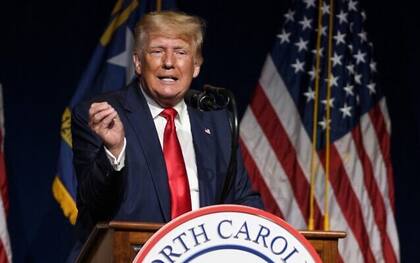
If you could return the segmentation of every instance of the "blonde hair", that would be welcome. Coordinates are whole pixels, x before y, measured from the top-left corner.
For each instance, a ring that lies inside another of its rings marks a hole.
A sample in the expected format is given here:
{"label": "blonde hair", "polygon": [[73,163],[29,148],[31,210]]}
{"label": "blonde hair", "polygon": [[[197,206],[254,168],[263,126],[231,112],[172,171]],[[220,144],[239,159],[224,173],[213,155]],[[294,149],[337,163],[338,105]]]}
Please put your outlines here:
{"label": "blonde hair", "polygon": [[139,52],[141,56],[144,50],[144,46],[148,39],[149,35],[154,33],[161,34],[172,37],[178,37],[187,41],[192,41],[192,44],[195,49],[195,56],[199,65],[203,62],[202,51],[205,23],[202,19],[196,16],[188,15],[182,12],[174,11],[161,11],[157,12],[152,12],[143,16],[137,24],[135,28],[135,36],[134,47],[135,51]]}

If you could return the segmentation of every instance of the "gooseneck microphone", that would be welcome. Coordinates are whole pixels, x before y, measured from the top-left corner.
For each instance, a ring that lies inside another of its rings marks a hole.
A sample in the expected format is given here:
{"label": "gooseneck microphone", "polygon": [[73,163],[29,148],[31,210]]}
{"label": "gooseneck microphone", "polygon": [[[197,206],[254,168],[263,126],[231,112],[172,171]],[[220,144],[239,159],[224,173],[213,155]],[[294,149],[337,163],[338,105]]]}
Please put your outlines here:
{"label": "gooseneck microphone", "polygon": [[229,90],[219,87],[217,87],[205,84],[202,91],[194,90],[192,89],[188,90],[184,98],[187,105],[195,109],[202,111],[210,111],[226,109],[228,106],[231,99],[230,96]]}
{"label": "gooseneck microphone", "polygon": [[206,84],[201,91],[189,89],[184,98],[187,105],[195,109],[202,111],[209,111],[226,109],[230,110],[229,119],[231,131],[231,154],[226,176],[222,186],[222,190],[217,198],[219,205],[224,203],[230,191],[234,185],[237,167],[237,156],[239,132],[238,116],[235,97],[231,91],[227,89]]}
{"label": "gooseneck microphone", "polygon": [[187,105],[195,109],[197,109],[201,111],[207,111],[218,110],[218,107],[216,103],[216,98],[211,94],[206,93],[205,91],[200,91],[191,89],[189,90],[188,90],[184,98],[185,101]]}

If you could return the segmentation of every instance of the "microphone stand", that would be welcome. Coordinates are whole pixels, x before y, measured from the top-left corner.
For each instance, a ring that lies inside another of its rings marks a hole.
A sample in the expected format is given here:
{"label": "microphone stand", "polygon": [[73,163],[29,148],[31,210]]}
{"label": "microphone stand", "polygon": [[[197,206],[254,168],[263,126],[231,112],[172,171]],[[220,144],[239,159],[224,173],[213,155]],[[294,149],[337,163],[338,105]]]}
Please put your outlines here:
{"label": "microphone stand", "polygon": [[224,181],[222,191],[218,203],[223,204],[229,192],[233,185],[236,178],[237,162],[237,154],[239,134],[238,115],[236,101],[234,95],[230,90],[224,89],[223,91],[229,99],[228,108],[231,114],[232,114],[229,118],[230,125],[231,131],[231,150],[230,159],[228,167],[226,176]]}
{"label": "microphone stand", "polygon": [[[213,86],[206,84],[204,87],[204,92],[200,92],[195,90],[189,90],[186,95],[185,98],[186,103],[192,107],[201,111],[221,110],[227,108],[230,114],[229,120],[231,131],[231,151],[229,163],[227,170],[226,176],[223,182],[222,190],[216,200],[218,204],[223,204],[225,201],[233,185],[236,178],[237,162],[237,156],[239,132],[238,115],[236,101],[233,93],[229,90],[222,88]],[[223,98],[223,103],[221,103],[220,98]]]}

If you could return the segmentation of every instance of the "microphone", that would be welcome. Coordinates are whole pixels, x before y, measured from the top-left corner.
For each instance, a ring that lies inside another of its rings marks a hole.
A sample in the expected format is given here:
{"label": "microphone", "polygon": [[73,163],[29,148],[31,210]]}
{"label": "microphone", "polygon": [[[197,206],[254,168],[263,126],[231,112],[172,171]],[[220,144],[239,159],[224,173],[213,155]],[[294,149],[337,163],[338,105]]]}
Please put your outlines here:
{"label": "microphone", "polygon": [[184,98],[187,105],[193,108],[197,109],[201,111],[208,111],[221,110],[225,108],[229,105],[231,93],[227,90],[225,88],[217,87],[208,84],[204,84],[203,91],[194,90],[192,89],[188,90]]}
{"label": "microphone", "polygon": [[192,89],[188,90],[184,98],[186,104],[195,109],[197,109],[201,111],[210,111],[215,110],[217,109],[217,105],[215,97],[211,94],[208,93],[204,91],[200,91]]}

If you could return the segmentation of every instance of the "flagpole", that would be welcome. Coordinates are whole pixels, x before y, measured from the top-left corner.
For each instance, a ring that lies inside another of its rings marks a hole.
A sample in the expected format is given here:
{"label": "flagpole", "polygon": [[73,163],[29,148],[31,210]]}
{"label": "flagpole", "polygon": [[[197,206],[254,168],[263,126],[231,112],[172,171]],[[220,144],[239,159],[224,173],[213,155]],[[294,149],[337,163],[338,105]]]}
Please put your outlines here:
{"label": "flagpole", "polygon": [[310,201],[308,225],[308,230],[314,230],[314,197],[315,181],[315,177],[318,166],[315,156],[316,156],[317,134],[318,112],[319,86],[320,78],[319,74],[320,70],[320,58],[321,60],[320,52],[322,28],[322,1],[319,1],[318,6],[318,27],[316,45],[316,51],[315,58],[316,56],[315,71],[315,89],[314,102],[312,136],[312,141],[311,162],[310,185]]}
{"label": "flagpole", "polygon": [[329,28],[328,39],[328,54],[327,59],[328,66],[327,95],[326,102],[327,100],[326,107],[326,119],[327,123],[326,128],[326,147],[325,170],[324,197],[324,222],[323,227],[326,231],[330,229],[329,218],[329,208],[328,210],[329,202],[328,198],[329,192],[330,165],[331,141],[331,133],[330,122],[332,122],[331,117],[331,108],[330,104],[331,94],[332,85],[331,84],[332,70],[331,59],[333,47],[332,39],[333,27],[333,17],[334,7],[333,9],[334,0],[330,0]]}
{"label": "flagpole", "polygon": [[[101,42],[102,46],[107,46],[108,44],[111,40],[115,31],[124,23],[126,22],[132,13],[136,10],[139,5],[139,0],[134,0],[123,10],[122,10],[120,14],[114,18],[113,19],[109,24],[105,31],[102,35],[100,39],[100,44]],[[120,10],[122,6],[119,6],[119,2],[117,2],[117,3],[114,7],[113,12],[116,12],[116,10]]]}
{"label": "flagpole", "polygon": [[123,6],[124,1],[122,0],[118,0],[114,6],[114,7],[111,13],[112,16],[116,14],[120,11]]}

